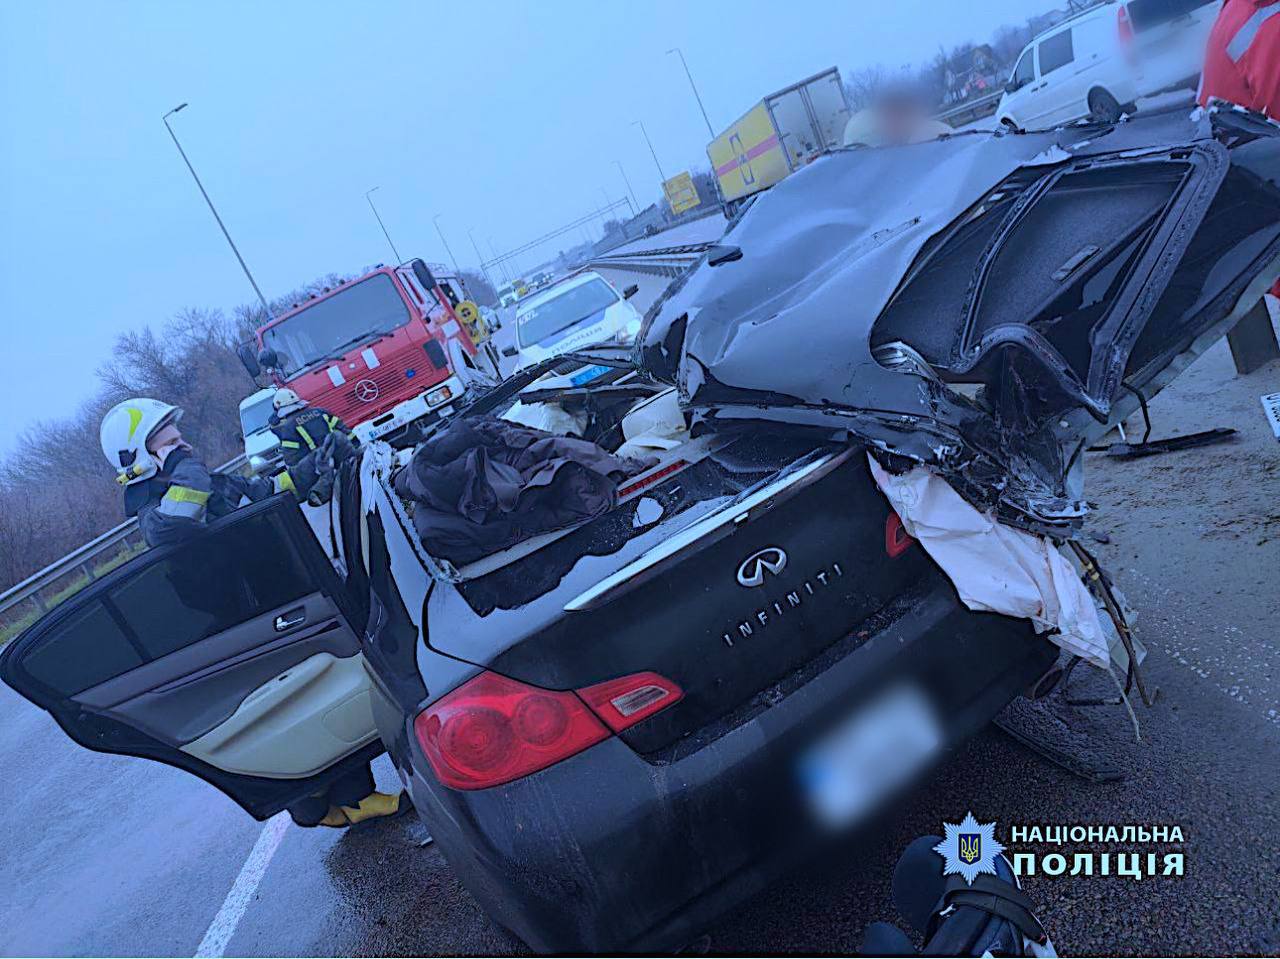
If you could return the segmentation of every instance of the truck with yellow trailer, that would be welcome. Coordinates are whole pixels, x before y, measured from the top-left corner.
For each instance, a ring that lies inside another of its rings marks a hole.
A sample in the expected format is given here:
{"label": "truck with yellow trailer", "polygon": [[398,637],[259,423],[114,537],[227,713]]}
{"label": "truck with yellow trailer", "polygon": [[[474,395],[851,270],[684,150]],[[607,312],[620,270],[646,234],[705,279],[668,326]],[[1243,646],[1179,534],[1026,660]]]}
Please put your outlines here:
{"label": "truck with yellow trailer", "polygon": [[833,67],[765,97],[707,145],[707,153],[729,216],[742,200],[773,185],[832,148],[840,146],[850,110],[838,69]]}

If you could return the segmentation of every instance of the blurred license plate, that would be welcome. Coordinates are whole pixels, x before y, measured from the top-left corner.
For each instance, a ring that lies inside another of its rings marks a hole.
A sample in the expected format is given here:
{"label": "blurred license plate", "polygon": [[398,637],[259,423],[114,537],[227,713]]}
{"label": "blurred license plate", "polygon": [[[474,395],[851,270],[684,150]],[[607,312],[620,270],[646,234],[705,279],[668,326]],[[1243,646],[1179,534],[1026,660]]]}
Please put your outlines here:
{"label": "blurred license plate", "polygon": [[863,707],[812,747],[799,761],[799,778],[815,817],[829,827],[843,826],[863,817],[922,770],[942,747],[942,733],[930,703],[920,689],[901,685]]}
{"label": "blurred license plate", "polygon": [[607,366],[599,365],[594,365],[585,368],[571,375],[570,380],[574,386],[578,386],[595,379],[608,372],[611,368]]}

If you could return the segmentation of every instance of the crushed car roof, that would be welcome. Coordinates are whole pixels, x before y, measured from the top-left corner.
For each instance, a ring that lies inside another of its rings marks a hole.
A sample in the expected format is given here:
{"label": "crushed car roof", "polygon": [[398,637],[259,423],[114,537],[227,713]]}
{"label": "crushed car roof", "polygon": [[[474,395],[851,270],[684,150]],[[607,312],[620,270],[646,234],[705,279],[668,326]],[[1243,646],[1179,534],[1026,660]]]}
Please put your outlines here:
{"label": "crushed car roof", "polygon": [[836,151],[796,173],[756,201],[703,261],[649,310],[636,359],[651,376],[678,386],[682,403],[707,427],[751,419],[844,432],[881,451],[938,468],[970,500],[1026,527],[1055,532],[1077,524],[1086,509],[1080,490],[1080,449],[1156,389],[1239,318],[1280,271],[1280,129],[1251,115],[1178,111],[1111,125],[1085,125],[1038,133],[967,133],[903,147]]}

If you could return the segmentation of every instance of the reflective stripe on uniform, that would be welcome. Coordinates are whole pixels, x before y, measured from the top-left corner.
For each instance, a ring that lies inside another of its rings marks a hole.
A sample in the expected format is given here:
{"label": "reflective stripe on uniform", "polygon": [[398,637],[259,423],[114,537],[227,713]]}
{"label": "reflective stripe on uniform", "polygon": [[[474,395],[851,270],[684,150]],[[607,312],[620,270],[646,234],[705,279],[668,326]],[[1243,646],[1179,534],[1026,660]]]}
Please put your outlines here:
{"label": "reflective stripe on uniform", "polygon": [[289,473],[286,471],[279,474],[275,477],[276,492],[296,491],[295,485]]}
{"label": "reflective stripe on uniform", "polygon": [[297,431],[303,438],[311,450],[315,450],[318,446],[302,425],[296,425],[295,427]]}
{"label": "reflective stripe on uniform", "polygon": [[1237,32],[1228,45],[1226,50],[1227,54],[1233,62],[1239,62],[1255,40],[1262,25],[1273,16],[1280,14],[1280,2],[1265,8],[1257,10]]}
{"label": "reflective stripe on uniform", "polygon": [[281,440],[280,443],[281,447],[289,449],[299,449],[302,445],[296,441],[288,440]]}
{"label": "reflective stripe on uniform", "polygon": [[339,421],[336,416],[329,414],[324,414],[324,420],[328,428],[331,432],[336,430]]}
{"label": "reflective stripe on uniform", "polygon": [[163,515],[197,520],[203,518],[211,493],[182,486],[171,485],[166,491],[157,507],[157,512]]}

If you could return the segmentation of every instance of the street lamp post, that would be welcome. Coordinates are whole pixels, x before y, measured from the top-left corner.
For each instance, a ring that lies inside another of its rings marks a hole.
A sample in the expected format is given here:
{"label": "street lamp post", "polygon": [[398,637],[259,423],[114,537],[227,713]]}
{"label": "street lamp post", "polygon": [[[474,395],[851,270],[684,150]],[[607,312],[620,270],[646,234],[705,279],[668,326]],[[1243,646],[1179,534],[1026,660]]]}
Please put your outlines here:
{"label": "street lamp post", "polygon": [[399,255],[386,227],[371,198],[371,194],[381,187],[374,187],[364,193],[366,199],[392,250],[397,265],[403,263],[403,259]]}
{"label": "street lamp post", "polygon": [[673,53],[677,54],[679,57],[707,127],[709,135],[714,139],[715,135],[712,125],[711,125],[699,93],[690,72],[682,51],[680,48],[674,48],[665,52],[669,55]]}
{"label": "street lamp post", "polygon": [[456,275],[461,279],[461,272],[456,259],[437,221],[443,216],[438,214],[433,219],[433,223],[454,267]]}
{"label": "street lamp post", "polygon": [[632,210],[633,216],[639,213],[640,207],[637,200],[624,168],[620,161],[614,160],[613,162],[618,169],[626,187],[629,196],[632,203]]}
{"label": "street lamp post", "polygon": [[493,239],[489,238],[488,243],[495,261],[500,269],[507,283],[511,282],[513,278],[511,272],[505,259],[500,258]]}
{"label": "street lamp post", "polygon": [[223,234],[262,305],[268,319],[273,319],[271,310],[256,281],[230,235],[172,128],[168,118],[172,115],[186,108],[188,104],[184,102],[163,115],[162,119],[172,139]]}
{"label": "street lamp post", "polygon": [[639,126],[653,158],[659,173],[661,181],[664,186],[663,192],[665,197],[665,188],[666,178],[659,161],[651,141],[647,135],[647,131],[640,120],[632,121],[632,126]]}
{"label": "street lamp post", "polygon": [[468,230],[468,236],[471,242],[481,270],[486,281],[496,293],[497,288],[489,274],[488,270],[485,265],[484,257],[481,253],[473,234],[473,230]]}

